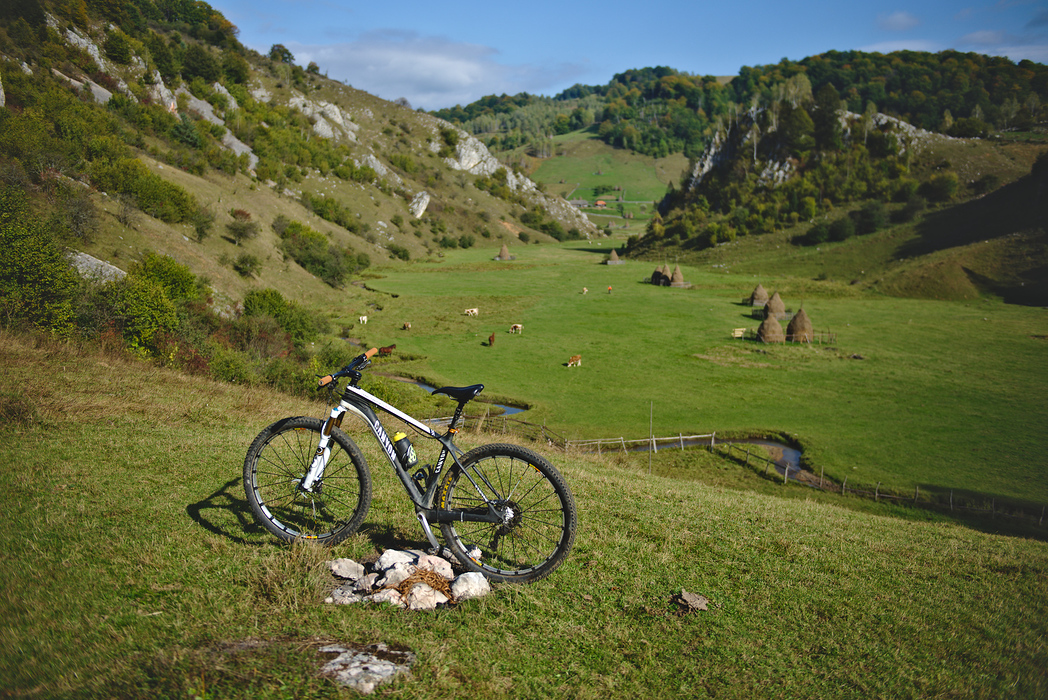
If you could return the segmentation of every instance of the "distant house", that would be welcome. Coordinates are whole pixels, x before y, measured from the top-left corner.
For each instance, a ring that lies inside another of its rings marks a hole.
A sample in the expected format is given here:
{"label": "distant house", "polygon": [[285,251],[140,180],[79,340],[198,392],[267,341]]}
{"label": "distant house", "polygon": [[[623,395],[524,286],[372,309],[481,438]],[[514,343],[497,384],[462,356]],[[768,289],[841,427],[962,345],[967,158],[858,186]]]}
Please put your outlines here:
{"label": "distant house", "polygon": [[596,207],[599,208],[604,208],[607,206],[605,201],[601,200],[597,200],[596,203]]}
{"label": "distant house", "polygon": [[588,200],[582,199],[575,199],[573,200],[569,200],[569,204],[570,204],[578,208],[590,207]]}

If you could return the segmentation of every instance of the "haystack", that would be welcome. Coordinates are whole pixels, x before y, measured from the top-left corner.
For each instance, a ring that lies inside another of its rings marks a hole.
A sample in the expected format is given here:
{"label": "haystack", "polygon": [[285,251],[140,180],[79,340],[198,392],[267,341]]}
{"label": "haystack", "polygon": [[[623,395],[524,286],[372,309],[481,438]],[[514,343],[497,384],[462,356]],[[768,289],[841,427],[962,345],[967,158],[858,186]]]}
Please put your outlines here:
{"label": "haystack", "polygon": [[751,294],[749,300],[751,306],[763,306],[768,302],[769,297],[767,292],[759,282]]}
{"label": "haystack", "polygon": [[780,319],[785,317],[785,305],[777,291],[776,291],[764,306],[765,318],[771,318]]}
{"label": "haystack", "polygon": [[506,261],[514,259],[509,253],[507,244],[504,243],[501,248],[499,255],[494,259]]}
{"label": "haystack", "polygon": [[613,249],[611,252],[606,264],[611,265],[615,265],[624,264],[624,262],[618,258],[617,252]]}
{"label": "haystack", "polygon": [[671,279],[671,272],[667,264],[663,264],[661,268],[662,278],[661,284],[664,286],[669,286]]}
{"label": "haystack", "polygon": [[761,324],[757,332],[757,339],[765,343],[770,343],[774,342],[781,343],[785,341],[785,337],[780,322],[774,317],[768,316]]}
{"label": "haystack", "polygon": [[687,286],[684,281],[682,273],[679,267],[679,265],[675,265],[672,275],[670,279],[670,286],[677,287],[683,287]]}
{"label": "haystack", "polygon": [[655,269],[651,276],[651,284],[659,286],[663,285],[663,275],[662,271],[661,266]]}
{"label": "haystack", "polygon": [[813,339],[813,328],[810,320],[803,308],[801,308],[789,323],[786,332],[786,339],[791,342],[804,342],[811,343]]}

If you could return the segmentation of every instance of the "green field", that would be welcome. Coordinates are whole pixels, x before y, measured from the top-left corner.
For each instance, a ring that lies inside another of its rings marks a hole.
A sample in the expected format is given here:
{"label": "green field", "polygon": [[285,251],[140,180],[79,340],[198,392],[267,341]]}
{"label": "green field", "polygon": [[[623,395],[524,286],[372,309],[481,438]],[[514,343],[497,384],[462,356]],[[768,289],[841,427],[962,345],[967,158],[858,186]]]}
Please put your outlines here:
{"label": "green field", "polygon": [[[443,264],[420,264],[368,281],[370,288],[388,293],[367,326],[356,329],[365,345],[397,344],[398,352],[423,359],[385,364],[384,371],[425,378],[431,384],[485,383],[486,395],[531,407],[523,416],[572,438],[619,437],[646,437],[652,415],[655,435],[708,433],[788,435],[802,444],[809,465],[830,477],[899,491],[968,492],[979,496],[1048,502],[1045,451],[1048,446],[1048,412],[1042,399],[1048,389],[1048,320],[1043,309],[1008,305],[989,299],[964,303],[883,297],[838,282],[732,274],[719,267],[681,267],[692,289],[658,288],[645,282],[655,265],[632,261],[616,266],[602,265],[607,247],[577,242],[566,245],[516,248],[516,261],[496,264],[481,250],[455,253]],[[740,302],[758,282],[782,295],[789,309],[804,308],[817,330],[837,333],[835,346],[771,346],[731,338],[731,329],[759,325]],[[567,369],[567,359],[580,353],[583,366]],[[523,323],[521,336],[507,333],[511,323]],[[462,315],[468,307],[479,307],[479,318]]]}
{"label": "green field", "polygon": [[[591,132],[581,130],[553,138],[558,157],[543,160],[531,176],[533,180],[544,185],[546,190],[569,199],[584,199],[593,204],[599,199],[607,200],[608,208],[603,211],[593,207],[583,209],[592,221],[602,228],[609,224],[616,230],[625,226],[625,233],[639,233],[643,231],[655,203],[662,199],[671,183],[678,186],[689,161],[680,153],[666,158],[658,159],[608,147]],[[620,198],[624,203],[626,212],[633,215],[633,219],[623,219],[617,208]],[[594,189],[599,186],[621,188],[596,195]]]}
{"label": "green field", "polygon": [[[320,603],[334,585],[322,562],[332,557],[373,558],[384,549],[420,547],[425,541],[401,490],[373,445],[348,423],[372,466],[376,497],[361,533],[330,551],[283,547],[251,521],[239,478],[247,445],[261,427],[286,414],[323,414],[325,406],[260,389],[210,382],[84,348],[16,336],[0,332],[0,418],[0,504],[11,526],[0,532],[0,692],[6,697],[75,698],[346,698],[350,695],[316,673],[327,657],[317,651],[325,640],[408,648],[419,656],[411,674],[376,692],[377,698],[606,698],[902,697],[1031,698],[1048,694],[1048,546],[1043,539],[985,533],[991,524],[930,517],[918,510],[775,486],[730,463],[689,460],[690,479],[648,477],[643,460],[615,454],[599,458],[545,451],[572,484],[581,524],[572,555],[550,578],[533,585],[496,587],[491,596],[431,613],[413,613],[385,606],[331,606]],[[653,348],[636,340],[620,370],[648,379]],[[709,610],[683,615],[671,599],[683,589],[709,598]],[[572,386],[564,367],[545,367],[538,352],[529,367],[550,385]],[[459,443],[468,448],[493,437],[463,432]],[[492,363],[486,359],[467,373],[473,381]]]}

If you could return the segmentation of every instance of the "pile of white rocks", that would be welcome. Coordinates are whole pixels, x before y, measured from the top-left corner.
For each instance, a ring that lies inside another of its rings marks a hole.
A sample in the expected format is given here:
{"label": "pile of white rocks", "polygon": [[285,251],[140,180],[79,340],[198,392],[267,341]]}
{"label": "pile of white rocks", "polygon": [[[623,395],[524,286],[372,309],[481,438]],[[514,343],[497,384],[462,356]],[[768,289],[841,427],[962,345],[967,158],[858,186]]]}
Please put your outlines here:
{"label": "pile of white rocks", "polygon": [[487,595],[491,590],[487,579],[480,573],[470,572],[455,576],[449,561],[445,558],[418,551],[387,550],[374,563],[366,565],[344,558],[332,560],[328,564],[335,578],[341,582],[323,602],[331,604],[386,603],[412,610],[433,610],[439,605],[459,602]]}

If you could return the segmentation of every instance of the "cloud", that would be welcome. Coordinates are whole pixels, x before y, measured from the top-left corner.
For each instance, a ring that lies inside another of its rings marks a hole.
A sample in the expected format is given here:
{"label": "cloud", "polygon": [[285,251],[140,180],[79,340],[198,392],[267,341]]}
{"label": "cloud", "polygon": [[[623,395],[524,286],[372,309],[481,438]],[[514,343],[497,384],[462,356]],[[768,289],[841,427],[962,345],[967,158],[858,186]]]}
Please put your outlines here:
{"label": "cloud", "polygon": [[487,46],[454,41],[441,37],[423,36],[411,31],[382,30],[367,33],[352,42],[326,45],[287,44],[299,63],[316,62],[327,75],[384,99],[393,100],[404,96],[414,108],[435,109],[470,103],[485,95],[493,94],[543,91],[582,72],[578,66],[557,66],[552,68],[529,65],[505,65],[498,61],[499,51]]}
{"label": "cloud", "polygon": [[882,14],[878,15],[878,26],[882,29],[890,31],[906,31],[914,28],[920,24],[920,20],[915,16],[908,12],[904,11],[897,11],[888,15]]}
{"label": "cloud", "polygon": [[970,45],[991,46],[1000,44],[1006,41],[1006,33],[1002,31],[988,30],[984,30],[964,35],[959,41],[961,45]]}

